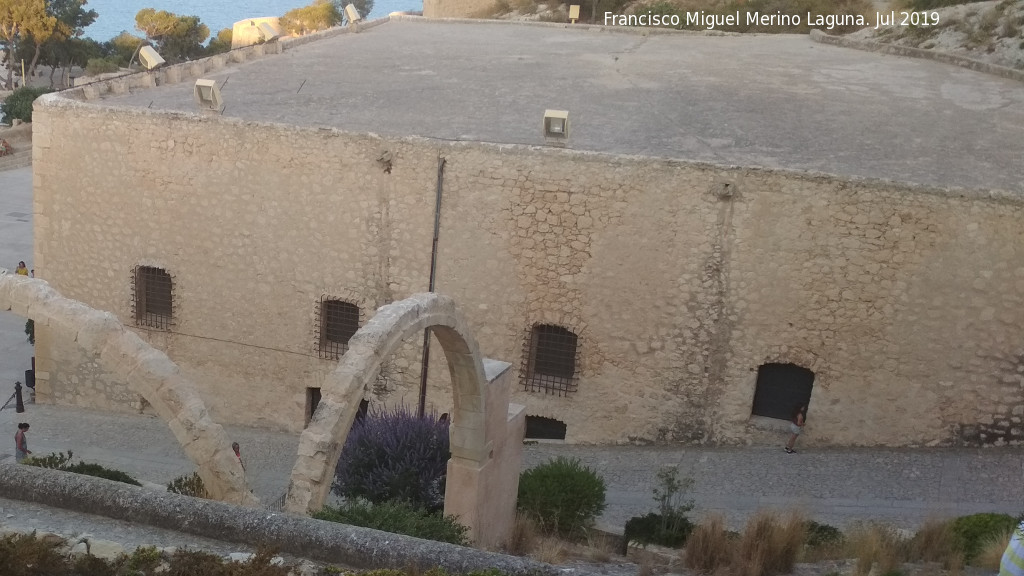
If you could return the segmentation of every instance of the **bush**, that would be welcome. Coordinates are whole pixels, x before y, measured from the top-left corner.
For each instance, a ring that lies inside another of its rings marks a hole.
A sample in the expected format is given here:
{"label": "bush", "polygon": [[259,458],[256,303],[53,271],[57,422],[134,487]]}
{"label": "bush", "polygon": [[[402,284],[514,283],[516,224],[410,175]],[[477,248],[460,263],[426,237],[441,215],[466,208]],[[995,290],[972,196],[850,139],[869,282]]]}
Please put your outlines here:
{"label": "bush", "polygon": [[109,58],[90,58],[87,63],[85,71],[88,76],[97,76],[101,74],[117,72],[119,68],[117,61]]}
{"label": "bush", "polygon": [[350,431],[337,466],[332,490],[335,494],[347,498],[362,498],[374,503],[401,500],[432,512],[443,510],[445,480],[450,453],[449,448],[449,420],[439,421],[434,412],[419,418],[404,406],[400,405],[389,412],[386,408],[372,409],[361,422],[357,422]]}
{"label": "bush", "polygon": [[196,473],[186,476],[181,476],[174,479],[167,485],[167,492],[175,493],[198,498],[209,498],[209,495],[205,488],[203,479]]}
{"label": "bush", "polygon": [[34,321],[31,319],[27,319],[26,322],[24,331],[30,344],[34,345]]}
{"label": "bush", "polygon": [[930,562],[940,562],[948,567],[953,562],[953,556],[961,555],[953,533],[951,521],[929,520],[922,525],[909,542],[909,559],[913,561]]}
{"label": "bush", "polygon": [[520,476],[517,505],[520,510],[532,516],[544,531],[571,538],[580,536],[605,509],[605,483],[591,468],[582,465],[578,459],[559,458],[526,471]]}
{"label": "bush", "polygon": [[792,573],[798,555],[805,540],[805,520],[794,514],[782,521],[773,513],[759,513],[748,521],[739,541],[736,575],[741,576],[769,576]]}
{"label": "bush", "polygon": [[[875,570],[879,575],[898,569],[906,555],[907,541],[895,530],[891,527],[873,523],[855,525],[846,535],[847,556],[856,559],[853,574],[857,576],[864,576]],[[877,565],[877,569],[872,568]]]}
{"label": "bush", "polygon": [[625,524],[622,555],[626,553],[629,543],[634,541],[643,545],[654,544],[670,547],[679,547],[683,545],[694,526],[685,515],[693,508],[692,501],[683,501],[683,494],[692,487],[693,481],[688,478],[682,479],[678,478],[678,469],[674,467],[665,467],[657,473],[658,484],[653,490],[654,499],[659,502],[659,512],[631,518]]}
{"label": "bush", "polygon": [[842,532],[836,527],[811,520],[805,523],[805,543],[808,547],[815,548],[838,545],[842,543],[844,538]]}
{"label": "bush", "polygon": [[461,545],[468,545],[467,528],[459,523],[455,516],[428,511],[407,502],[393,501],[377,504],[362,500],[352,500],[337,508],[326,507],[313,516],[318,519],[364,527],[431,540]]}
{"label": "bush", "polygon": [[25,122],[32,122],[32,108],[34,100],[41,95],[54,91],[48,88],[40,88],[24,86],[17,89],[0,104],[0,116],[2,116],[4,122],[10,124],[15,119],[19,119]]}
{"label": "bush", "polygon": [[64,558],[56,549],[56,544],[37,539],[35,533],[30,534],[10,534],[0,538],[0,565],[9,569],[14,566],[14,576],[46,576],[65,573],[64,567],[65,563]]}
{"label": "bush", "polygon": [[27,465],[98,477],[137,486],[142,486],[139,482],[127,474],[121,471],[107,468],[99,464],[79,462],[74,464],[70,463],[74,454],[69,450],[66,456],[64,453],[52,453],[48,456],[27,458],[22,463]]}
{"label": "bush", "polygon": [[956,518],[952,523],[952,530],[958,549],[963,552],[964,560],[970,564],[980,552],[984,541],[995,538],[1002,534],[1013,530],[1017,523],[1014,517],[1006,514],[981,513]]}
{"label": "bush", "polygon": [[725,529],[724,519],[718,514],[703,521],[695,527],[686,544],[684,559],[684,564],[686,568],[702,573],[712,574],[729,565],[733,548],[735,544]]}

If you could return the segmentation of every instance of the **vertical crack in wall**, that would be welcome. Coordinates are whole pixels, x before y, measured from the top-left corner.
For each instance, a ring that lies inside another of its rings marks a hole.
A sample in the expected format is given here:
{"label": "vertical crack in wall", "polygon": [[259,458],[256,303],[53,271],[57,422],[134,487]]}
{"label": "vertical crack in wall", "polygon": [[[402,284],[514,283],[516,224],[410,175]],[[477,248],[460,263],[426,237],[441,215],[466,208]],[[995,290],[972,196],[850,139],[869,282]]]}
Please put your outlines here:
{"label": "vertical crack in wall", "polygon": [[710,347],[704,374],[706,382],[704,410],[705,424],[705,442],[715,442],[716,424],[719,420],[719,402],[727,386],[725,377],[729,356],[729,344],[735,321],[728,300],[730,263],[735,235],[733,225],[735,184],[722,184],[715,191],[721,202],[716,223],[718,232],[712,252],[704,266],[704,286],[709,295],[708,307],[711,332]]}

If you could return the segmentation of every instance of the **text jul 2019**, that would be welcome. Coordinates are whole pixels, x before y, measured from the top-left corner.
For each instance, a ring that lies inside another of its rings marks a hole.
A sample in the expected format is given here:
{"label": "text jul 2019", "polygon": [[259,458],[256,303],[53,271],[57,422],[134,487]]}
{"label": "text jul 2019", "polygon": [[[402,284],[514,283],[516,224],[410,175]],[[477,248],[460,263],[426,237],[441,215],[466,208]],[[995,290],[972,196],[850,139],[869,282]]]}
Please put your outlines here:
{"label": "text jul 2019", "polygon": [[[806,25],[830,30],[842,26],[854,26],[865,27],[870,24],[869,18],[861,14],[814,14],[809,12],[804,16],[797,14],[786,14],[779,12],[768,14],[757,12],[738,12],[727,14],[698,11],[679,14],[656,14],[652,12],[637,14],[616,14],[609,12],[604,12],[604,25],[615,26],[644,26],[699,27],[711,30],[718,28],[745,26],[797,26]],[[939,13],[933,12],[890,11],[892,12],[875,12],[874,28],[896,25],[907,26],[936,26],[939,22]]]}

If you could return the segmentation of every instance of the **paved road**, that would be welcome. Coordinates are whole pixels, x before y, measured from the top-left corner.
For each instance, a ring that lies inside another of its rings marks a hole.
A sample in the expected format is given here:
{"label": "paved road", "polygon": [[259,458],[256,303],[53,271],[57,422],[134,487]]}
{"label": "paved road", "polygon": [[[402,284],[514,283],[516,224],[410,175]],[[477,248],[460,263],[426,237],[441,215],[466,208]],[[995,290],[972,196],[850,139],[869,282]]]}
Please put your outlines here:
{"label": "paved road", "polygon": [[[697,505],[696,514],[720,510],[734,526],[760,508],[800,509],[819,520],[844,527],[855,520],[876,519],[911,529],[930,516],[992,511],[1016,514],[1024,510],[1024,449],[839,449],[803,451],[796,455],[786,455],[780,447],[711,448],[618,446],[606,447],[541,444],[526,447],[525,468],[559,455],[579,457],[603,476],[608,486],[608,507],[601,522],[608,527],[620,527],[629,517],[653,510],[652,490],[656,472],[663,466],[677,466],[683,475],[694,478],[693,497]],[[72,450],[84,460],[121,469],[145,481],[163,484],[194,469],[162,421],[152,416],[111,414],[72,408],[32,404],[24,415],[0,411],[0,430],[14,432],[16,420],[31,422],[30,448],[38,453]],[[231,437],[241,443],[251,486],[263,501],[273,500],[284,493],[297,445],[296,435],[239,427],[227,427]],[[10,461],[13,444],[0,444],[0,461]]]}
{"label": "paved road", "polygon": [[[32,170],[30,166],[0,173],[0,267],[13,272],[19,260],[24,260],[32,269]],[[0,380],[0,404],[7,400],[13,390],[9,388],[16,379],[24,382],[24,371],[31,367],[32,346],[27,343],[24,331],[25,319],[8,312],[0,312]]]}
{"label": "paved road", "polygon": [[[611,527],[620,526],[631,516],[654,510],[651,492],[656,472],[663,466],[677,466],[683,475],[693,477],[696,512],[722,511],[734,526],[759,508],[802,509],[819,520],[842,526],[859,519],[881,519],[909,529],[932,515],[947,515],[986,511],[1003,511],[1015,514],[1024,511],[1024,449],[840,449],[803,451],[795,456],[783,453],[780,446],[731,448],[655,447],[601,447],[546,444],[527,446],[524,466],[531,466],[558,455],[577,456],[604,476],[608,487],[608,507],[601,522]],[[166,426],[154,416],[103,413],[55,406],[31,405],[23,415],[9,409],[0,411],[0,435],[8,434],[9,440],[0,440],[0,460],[10,460],[17,421],[31,423],[30,448],[38,453],[71,450],[82,459],[121,469],[145,481],[161,484],[194,470]],[[250,475],[249,484],[263,501],[272,501],[283,495],[297,446],[297,435],[240,427],[227,427],[232,438],[240,442]],[[14,266],[20,258],[31,263],[31,168],[0,172],[0,266]],[[7,399],[13,379],[21,379],[32,352],[23,335],[24,319],[0,311],[0,395]]]}

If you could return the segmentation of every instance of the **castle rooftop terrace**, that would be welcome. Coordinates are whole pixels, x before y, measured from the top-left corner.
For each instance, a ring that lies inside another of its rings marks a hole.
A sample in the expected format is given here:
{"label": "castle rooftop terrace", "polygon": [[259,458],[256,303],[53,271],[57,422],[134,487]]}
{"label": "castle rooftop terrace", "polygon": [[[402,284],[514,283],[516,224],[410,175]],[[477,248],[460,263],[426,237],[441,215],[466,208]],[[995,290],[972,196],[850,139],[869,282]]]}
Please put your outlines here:
{"label": "castle rooftop terrace", "polygon": [[[544,109],[569,110],[572,149],[686,159],[722,164],[797,169],[925,184],[1024,191],[1024,84],[936,62],[876,54],[818,44],[801,35],[711,36],[692,34],[644,34],[530,25],[396,20],[356,34],[344,34],[304,44],[277,55],[227,67],[208,76],[224,84],[225,116],[306,126],[329,126],[351,131],[502,143],[543,144],[541,122]],[[190,81],[103,98],[105,103],[195,112]]]}

